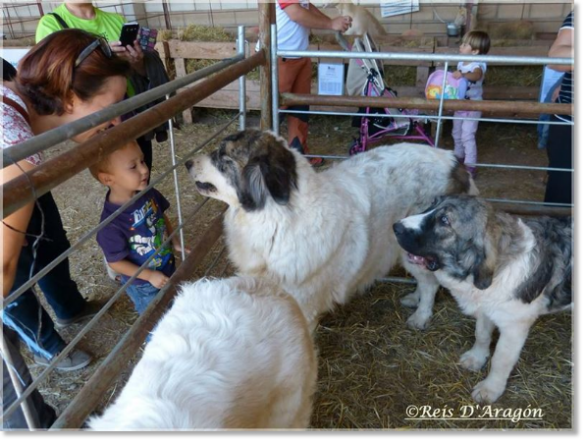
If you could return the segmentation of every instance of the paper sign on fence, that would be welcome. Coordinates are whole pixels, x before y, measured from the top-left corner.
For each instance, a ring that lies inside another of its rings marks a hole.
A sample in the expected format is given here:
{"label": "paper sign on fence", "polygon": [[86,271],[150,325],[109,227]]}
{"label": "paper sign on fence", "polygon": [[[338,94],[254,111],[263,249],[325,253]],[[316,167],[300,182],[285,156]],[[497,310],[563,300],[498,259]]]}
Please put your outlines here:
{"label": "paper sign on fence", "polygon": [[340,63],[319,63],[318,68],[318,95],[343,95],[344,91],[344,65]]}

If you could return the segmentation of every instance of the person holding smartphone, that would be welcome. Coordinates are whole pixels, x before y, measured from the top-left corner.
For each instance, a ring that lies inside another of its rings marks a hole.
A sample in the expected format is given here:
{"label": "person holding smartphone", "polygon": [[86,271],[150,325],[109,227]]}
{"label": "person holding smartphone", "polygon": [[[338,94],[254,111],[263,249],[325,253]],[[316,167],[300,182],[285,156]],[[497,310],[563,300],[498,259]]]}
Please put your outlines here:
{"label": "person holding smartphone", "polygon": [[[38,24],[35,37],[37,42],[55,32],[68,28],[80,29],[103,36],[108,42],[113,53],[129,62],[133,71],[127,82],[127,96],[131,97],[152,88],[156,87],[169,81],[165,68],[156,51],[143,51],[137,37],[139,26],[135,23],[129,25],[121,15],[103,11],[95,7],[90,2],[82,3],[66,1],[51,12],[43,16]],[[152,141],[155,137],[158,142],[167,141],[167,122],[137,138],[137,142],[144,156],[144,161],[150,172],[152,168],[153,156],[152,149]],[[128,119],[137,113],[155,105],[165,99],[158,99],[139,109],[122,116],[122,120]],[[119,281],[121,277],[106,264],[106,269],[111,280]]]}
{"label": "person holding smartphone", "polygon": [[[89,3],[79,3],[66,1],[55,9],[41,18],[37,27],[35,38],[37,43],[48,35],[60,30],[68,28],[80,29],[103,36],[108,42],[111,48],[112,52],[128,61],[135,73],[134,77],[148,77],[147,66],[144,53],[136,37],[131,44],[123,45],[120,39],[125,22],[125,18],[118,14],[103,11]],[[146,134],[136,139],[142,151],[149,171],[152,167],[152,142],[153,134]],[[138,93],[136,85],[142,81],[133,78],[128,80],[127,96],[132,97]]]}

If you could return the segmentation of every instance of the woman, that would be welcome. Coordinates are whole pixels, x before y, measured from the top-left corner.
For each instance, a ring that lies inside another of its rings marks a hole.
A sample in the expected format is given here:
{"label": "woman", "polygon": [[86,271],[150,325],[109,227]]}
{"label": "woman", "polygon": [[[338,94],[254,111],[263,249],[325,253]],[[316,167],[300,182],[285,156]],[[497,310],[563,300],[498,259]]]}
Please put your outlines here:
{"label": "woman", "polygon": [[[5,82],[1,85],[3,134],[0,143],[2,148],[10,147],[42,133],[96,112],[123,99],[126,88],[126,76],[131,72],[128,62],[114,55],[101,37],[79,30],[65,30],[53,34],[34,46],[19,64],[17,77],[11,82]],[[52,196],[48,193],[4,219],[2,224],[3,246],[3,296],[6,297],[27,282],[34,262],[33,274],[39,271],[69,247],[58,211]],[[3,322],[14,330],[32,351],[38,364],[45,366],[62,351],[66,344],[56,331],[54,323],[38,302],[32,290],[28,290],[13,302],[4,307]],[[96,314],[88,306],[70,277],[68,260],[64,260],[38,282],[48,302],[54,310],[58,325],[65,326]],[[3,169],[2,184],[32,169],[43,161],[42,154],[36,154]],[[91,356],[79,350],[74,350],[56,366],[58,370],[67,371],[83,368],[91,362]],[[73,141],[83,142],[110,125],[119,123],[117,118],[75,136]],[[44,227],[44,235],[37,241]]]}
{"label": "woman", "polygon": [[[571,169],[573,165],[572,133],[573,125],[550,124],[547,146],[547,150],[550,168]],[[573,173],[562,171],[549,171],[545,197],[545,202],[552,203],[573,204],[572,184]],[[574,34],[573,11],[565,19],[549,52],[548,56],[557,58],[574,58]],[[564,73],[561,82],[560,90],[556,99],[556,103],[573,104],[573,65],[550,65],[551,69]],[[549,121],[556,123],[570,123],[574,120],[572,115],[560,115],[554,114]]]}

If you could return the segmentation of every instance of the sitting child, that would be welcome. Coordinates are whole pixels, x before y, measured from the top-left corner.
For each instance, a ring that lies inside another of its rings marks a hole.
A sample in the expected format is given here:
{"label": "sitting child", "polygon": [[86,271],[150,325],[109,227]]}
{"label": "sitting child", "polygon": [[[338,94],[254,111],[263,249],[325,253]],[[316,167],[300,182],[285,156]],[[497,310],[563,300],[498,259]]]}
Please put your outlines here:
{"label": "sitting child", "polygon": [[[164,213],[171,204],[153,187],[97,233],[97,241],[101,248],[110,267],[121,275],[122,284],[126,282],[166,239],[173,230],[172,224]],[[129,143],[105,157],[89,168],[95,179],[109,188],[100,220],[101,222],[126,203],[137,193],[147,187],[149,178],[149,170],[144,161],[143,153],[136,142]],[[158,292],[167,282],[175,270],[175,259],[170,246],[166,245],[155,256],[126,290],[128,295],[134,303],[136,311],[141,314]],[[176,236],[172,240],[175,250],[180,250],[180,242]]]}

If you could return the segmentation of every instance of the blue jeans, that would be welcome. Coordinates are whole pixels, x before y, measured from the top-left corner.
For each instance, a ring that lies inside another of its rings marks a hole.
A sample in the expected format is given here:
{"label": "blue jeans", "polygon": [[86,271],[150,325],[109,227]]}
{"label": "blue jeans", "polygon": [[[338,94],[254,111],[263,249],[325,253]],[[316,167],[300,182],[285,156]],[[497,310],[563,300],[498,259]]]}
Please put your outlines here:
{"label": "blue jeans", "polygon": [[[4,308],[2,315],[4,323],[15,331],[34,353],[50,359],[67,346],[55,329],[52,319],[40,304],[31,288]],[[70,247],[57,207],[50,193],[40,197],[38,201],[44,213],[45,223],[45,235],[39,244],[35,262],[33,256],[33,248],[34,238],[28,237],[28,245],[21,249],[13,286],[10,293],[14,292],[29,280],[34,260],[35,265],[32,273],[36,274],[62,253]],[[71,280],[68,258],[61,262],[45,276],[39,280],[38,285],[44,294],[46,299],[58,318],[67,319],[74,317],[85,308],[86,302],[78,290],[77,285]],[[35,205],[27,230],[29,234],[40,235],[42,218],[39,208]]]}
{"label": "blue jeans", "polygon": [[[132,284],[126,288],[126,292],[134,304],[136,311],[140,314],[142,314],[148,306],[150,302],[154,299],[160,290],[149,283],[144,283],[139,285]],[[122,278],[124,284],[128,278]]]}

